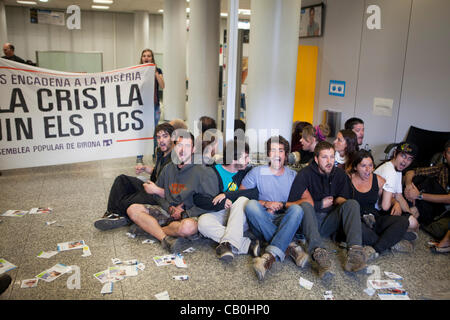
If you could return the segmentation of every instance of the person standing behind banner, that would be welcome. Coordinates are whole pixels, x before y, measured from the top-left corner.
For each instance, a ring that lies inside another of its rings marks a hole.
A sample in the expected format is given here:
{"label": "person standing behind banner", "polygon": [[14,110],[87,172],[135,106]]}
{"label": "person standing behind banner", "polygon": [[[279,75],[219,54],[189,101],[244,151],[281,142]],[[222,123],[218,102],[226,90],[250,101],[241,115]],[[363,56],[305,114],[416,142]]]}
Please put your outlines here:
{"label": "person standing behind banner", "polygon": [[[154,129],[159,122],[161,113],[160,109],[159,88],[164,89],[165,85],[163,74],[162,70],[156,66],[156,63],[154,59],[154,55],[152,50],[147,48],[142,51],[140,60],[140,64],[144,64],[151,63],[155,64],[155,73],[154,96]],[[143,155],[138,155],[135,163],[143,163]],[[155,154],[156,145],[154,142],[154,150],[153,154]],[[156,131],[154,134],[154,139],[155,137]]]}

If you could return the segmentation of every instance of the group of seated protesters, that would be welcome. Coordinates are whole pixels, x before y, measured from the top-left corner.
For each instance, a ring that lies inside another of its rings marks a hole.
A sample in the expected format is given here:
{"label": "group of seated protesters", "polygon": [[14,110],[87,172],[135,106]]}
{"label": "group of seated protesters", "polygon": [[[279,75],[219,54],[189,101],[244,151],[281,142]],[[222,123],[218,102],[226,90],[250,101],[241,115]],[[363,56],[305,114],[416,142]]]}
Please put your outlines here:
{"label": "group of seated protesters", "polygon": [[[450,204],[448,169],[450,161],[450,142],[446,143],[443,163],[431,169],[418,168],[406,175],[406,188],[403,192],[402,174],[418,154],[417,146],[409,143],[399,143],[392,159],[376,168],[371,152],[361,148],[364,136],[364,122],[356,117],[346,121],[346,128],[338,133],[333,145],[325,140],[330,131],[328,127],[304,124],[301,135],[295,143],[303,151],[301,155],[309,159],[298,172],[287,165],[288,155],[291,150],[288,141],[280,135],[270,137],[266,143],[267,165],[250,166],[250,145],[237,136],[223,145],[222,159],[215,156],[216,140],[213,149],[184,128],[175,129],[170,123],[161,123],[155,129],[158,148],[154,166],[137,165],[136,173],[148,172],[150,179],[143,181],[137,177],[119,175],[112,185],[105,216],[93,224],[101,231],[130,225],[134,234],[150,235],[159,240],[163,248],[173,254],[188,247],[191,241],[201,236],[211,239],[217,243],[216,252],[218,258],[225,262],[231,262],[236,254],[252,254],[253,268],[259,280],[263,280],[275,261],[282,261],[288,256],[301,268],[312,267],[321,279],[333,277],[330,255],[323,242],[323,238],[337,239],[341,236],[347,250],[343,268],[346,272],[358,272],[385,251],[413,252],[421,215],[416,204],[421,201]],[[425,193],[416,188],[413,178],[422,175],[436,176],[445,192],[438,195]],[[448,231],[441,241],[430,244],[436,252],[447,252],[450,245]],[[193,161],[198,149],[208,152],[208,161]],[[211,129],[215,124],[207,117],[202,117],[201,122],[208,123]]]}

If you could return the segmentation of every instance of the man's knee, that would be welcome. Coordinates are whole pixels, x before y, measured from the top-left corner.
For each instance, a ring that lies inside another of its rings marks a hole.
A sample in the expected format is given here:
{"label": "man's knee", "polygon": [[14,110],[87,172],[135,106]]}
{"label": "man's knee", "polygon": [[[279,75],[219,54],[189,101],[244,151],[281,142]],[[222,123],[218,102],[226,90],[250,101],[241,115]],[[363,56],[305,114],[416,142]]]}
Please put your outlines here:
{"label": "man's knee", "polygon": [[130,219],[134,221],[139,215],[146,212],[146,209],[144,205],[140,204],[131,204],[127,209],[127,214]]}
{"label": "man's knee", "polygon": [[260,213],[261,215],[261,206],[257,200],[249,200],[246,205],[244,210],[247,217],[247,218],[251,218],[259,215]]}
{"label": "man's knee", "polygon": [[417,229],[419,227],[419,223],[417,219],[414,216],[410,215],[408,219],[409,223],[409,229]]}
{"label": "man's knee", "polygon": [[289,214],[289,219],[297,220],[301,221],[303,219],[304,213],[304,212],[301,206],[297,205],[291,205],[287,211],[288,216]]}
{"label": "man's knee", "polygon": [[187,218],[182,220],[181,220],[178,232],[179,236],[184,237],[190,236],[195,234],[198,230],[198,224],[196,220],[195,219]]}
{"label": "man's knee", "polygon": [[204,214],[203,214],[199,217],[197,225],[198,231],[203,234],[207,233],[209,227],[213,221],[214,219],[211,214],[206,213]]}

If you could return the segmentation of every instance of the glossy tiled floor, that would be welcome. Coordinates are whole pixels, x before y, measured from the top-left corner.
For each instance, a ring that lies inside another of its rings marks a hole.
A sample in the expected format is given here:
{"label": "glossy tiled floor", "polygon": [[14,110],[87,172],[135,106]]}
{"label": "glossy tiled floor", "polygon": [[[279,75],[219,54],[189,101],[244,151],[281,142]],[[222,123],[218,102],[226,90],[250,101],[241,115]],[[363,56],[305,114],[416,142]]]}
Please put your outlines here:
{"label": "glossy tiled floor", "polygon": [[[329,241],[325,242],[331,252],[336,275],[330,283],[322,282],[309,267],[300,271],[290,259],[275,263],[263,282],[258,281],[252,269],[252,260],[250,256],[237,256],[229,266],[216,259],[213,242],[206,239],[195,240],[192,245],[197,251],[184,254],[188,269],[181,269],[174,266],[157,267],[153,260],[154,256],[166,254],[158,242],[153,244],[142,244],[143,238],[128,238],[126,227],[105,232],[96,231],[92,223],[104,213],[110,187],[115,177],[122,173],[133,175],[134,157],[66,165],[3,171],[0,177],[0,213],[13,209],[28,210],[33,207],[52,207],[55,211],[50,215],[26,215],[22,217],[0,217],[0,256],[18,267],[8,272],[14,280],[6,292],[0,296],[0,300],[33,299],[82,299],[155,300],[155,294],[167,290],[171,299],[190,299],[194,300],[217,299],[280,299],[323,300],[324,290],[331,290],[336,299],[378,300],[377,295],[369,296],[363,291],[370,275],[365,272],[354,274],[345,273],[342,268],[345,258],[345,251]],[[373,262],[385,280],[384,271],[391,271],[404,277],[403,285],[411,299],[427,299],[450,298],[450,255],[433,255],[426,246],[429,236],[421,231],[414,254],[386,253]],[[123,260],[136,259],[145,264],[145,270],[139,272],[137,276],[128,278],[115,283],[112,294],[101,295],[102,285],[93,275],[112,266],[112,257]],[[39,281],[37,287],[24,289],[20,287],[22,280],[32,278],[57,263],[80,266],[80,289],[69,289],[68,284],[76,273],[65,274],[52,282]],[[37,258],[39,251],[55,251],[58,243],[83,239],[90,248],[92,255],[83,258],[81,250],[63,251],[48,259]],[[314,283],[311,290],[300,287],[299,281],[300,276]],[[189,281],[176,281],[171,277],[184,274],[190,275]],[[55,221],[53,225],[45,225],[46,221]]]}

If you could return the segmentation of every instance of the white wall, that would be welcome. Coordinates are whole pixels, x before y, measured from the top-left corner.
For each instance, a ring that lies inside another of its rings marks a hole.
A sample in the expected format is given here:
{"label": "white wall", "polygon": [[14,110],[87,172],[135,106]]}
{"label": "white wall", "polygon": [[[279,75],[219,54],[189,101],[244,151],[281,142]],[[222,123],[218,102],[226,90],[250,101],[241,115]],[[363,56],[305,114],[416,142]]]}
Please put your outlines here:
{"label": "white wall", "polygon": [[[35,51],[57,50],[72,51],[98,51],[103,52],[103,71],[139,64],[139,57],[133,53],[134,43],[134,15],[130,13],[123,13],[88,11],[81,11],[81,30],[70,30],[64,26],[40,24],[30,24],[29,7],[6,6],[6,14],[8,41],[14,44],[16,49],[16,54],[26,60],[36,61]],[[150,15],[149,21],[150,47],[156,53],[163,53],[163,22],[162,15]]]}
{"label": "white wall", "polygon": [[405,138],[410,125],[426,129],[440,131],[450,131],[450,21],[449,17],[450,11],[450,0],[414,0],[412,4],[411,21],[406,54],[404,75],[401,96],[399,118],[396,136],[396,142]]}
{"label": "white wall", "polygon": [[[450,11],[450,1],[446,0],[326,0],[325,5],[325,15],[324,36],[320,38],[300,39],[299,44],[319,46],[318,75],[316,85],[316,93],[314,119],[315,124],[320,123],[325,109],[342,111],[342,129],[347,118],[355,116],[364,119],[366,128],[365,143],[369,144],[377,161],[384,157],[384,149],[390,142],[399,142],[405,138],[410,125],[430,130],[450,131],[450,43],[449,39],[450,21],[447,16]],[[366,21],[369,16],[366,12],[367,6],[374,4],[381,8],[381,30],[369,30],[366,25]],[[373,101],[375,97],[393,99],[392,117],[373,114]],[[346,97],[336,97],[328,94],[329,80],[346,80]],[[302,6],[313,4],[321,1],[303,2]]]}

